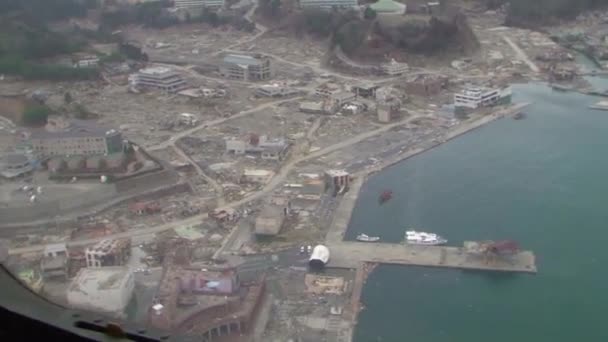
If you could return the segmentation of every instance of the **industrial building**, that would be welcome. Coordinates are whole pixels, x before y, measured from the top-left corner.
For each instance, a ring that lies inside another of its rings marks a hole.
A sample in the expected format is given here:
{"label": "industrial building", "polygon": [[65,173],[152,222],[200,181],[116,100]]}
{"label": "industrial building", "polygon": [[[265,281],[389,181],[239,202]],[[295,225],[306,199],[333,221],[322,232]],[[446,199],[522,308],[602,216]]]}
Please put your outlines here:
{"label": "industrial building", "polygon": [[219,9],[224,7],[225,1],[223,0],[173,0],[174,8],[181,9],[200,9],[204,8],[215,9]]}
{"label": "industrial building", "polygon": [[224,57],[221,65],[220,66],[220,73],[224,78],[247,81],[259,81],[271,79],[274,75],[273,65],[270,58],[257,54],[249,56],[250,55],[241,55],[229,54]]}
{"label": "industrial building", "polygon": [[335,8],[341,9],[354,8],[358,6],[358,0],[299,0],[300,6],[302,8],[319,8],[323,9],[328,10]]}
{"label": "industrial building", "polygon": [[71,307],[121,316],[123,313],[132,296],[134,288],[134,278],[132,272],[126,267],[104,267],[100,268],[82,268],[73,280],[67,290],[67,297],[68,303]]}
{"label": "industrial building", "polygon": [[511,99],[511,87],[501,88],[490,88],[470,87],[463,90],[462,92],[454,94],[454,104],[456,112],[464,112],[477,109],[481,107],[487,107],[496,105],[509,103]]}
{"label": "industrial building", "polygon": [[126,264],[131,254],[131,239],[106,239],[99,242],[93,246],[86,249],[85,252],[86,263],[87,267],[97,267],[118,266]]}
{"label": "industrial building", "polygon": [[136,88],[149,89],[158,89],[170,93],[175,93],[188,87],[186,82],[179,73],[166,67],[153,67],[151,68],[141,69],[139,72],[131,76],[129,80],[132,86]]}
{"label": "industrial building", "polygon": [[117,130],[102,127],[88,121],[78,120],[69,121],[62,118],[49,118],[47,123],[44,128],[32,130],[29,136],[29,141],[35,154],[42,157],[74,155],[105,155],[113,153],[122,152],[123,148],[123,141],[122,134]]}

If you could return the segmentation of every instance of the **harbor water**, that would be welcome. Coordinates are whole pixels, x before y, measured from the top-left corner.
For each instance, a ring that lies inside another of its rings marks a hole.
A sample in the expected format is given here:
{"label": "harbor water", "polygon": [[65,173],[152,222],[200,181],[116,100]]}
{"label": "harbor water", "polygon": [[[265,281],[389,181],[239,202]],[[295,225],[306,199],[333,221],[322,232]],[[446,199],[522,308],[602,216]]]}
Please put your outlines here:
{"label": "harbor water", "polygon": [[[608,238],[608,212],[606,206],[608,195],[608,113],[586,109],[600,98],[578,94],[552,91],[547,85],[527,84],[514,87],[514,101],[532,102],[523,120],[504,118],[387,169],[371,177],[361,190],[346,237],[352,240],[359,232],[379,237],[386,242],[399,242],[408,227],[438,233],[448,239],[450,245],[461,245],[464,240],[489,240],[512,239],[518,241],[521,247],[536,252],[538,275],[488,273],[417,267],[380,266],[369,276],[361,299],[365,308],[359,315],[354,341],[436,342],[451,341],[473,342],[489,340],[494,342],[531,341],[563,342],[578,341],[608,341],[608,329],[603,324],[608,307],[608,282],[606,242]],[[386,189],[393,190],[393,199],[381,205],[377,202],[379,194]]]}

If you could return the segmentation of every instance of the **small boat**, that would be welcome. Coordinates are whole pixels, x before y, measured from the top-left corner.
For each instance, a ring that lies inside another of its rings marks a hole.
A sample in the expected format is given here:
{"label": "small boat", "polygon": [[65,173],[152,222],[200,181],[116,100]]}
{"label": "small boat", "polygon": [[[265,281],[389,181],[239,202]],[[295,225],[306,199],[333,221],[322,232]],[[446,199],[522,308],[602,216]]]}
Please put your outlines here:
{"label": "small boat", "polygon": [[383,204],[388,201],[392,198],[393,192],[389,190],[386,190],[381,193],[379,197],[379,203],[382,204]]}
{"label": "small boat", "polygon": [[447,243],[447,240],[436,234],[432,233],[422,232],[412,230],[406,231],[405,238],[405,243],[415,245],[425,245],[429,246],[440,245]]}
{"label": "small boat", "polygon": [[519,112],[517,113],[512,117],[516,120],[520,120],[525,118],[526,114],[522,112]]}
{"label": "small boat", "polygon": [[357,241],[368,242],[375,242],[380,240],[380,237],[374,236],[376,237],[369,236],[365,234],[361,233],[363,234],[358,234],[356,238]]}

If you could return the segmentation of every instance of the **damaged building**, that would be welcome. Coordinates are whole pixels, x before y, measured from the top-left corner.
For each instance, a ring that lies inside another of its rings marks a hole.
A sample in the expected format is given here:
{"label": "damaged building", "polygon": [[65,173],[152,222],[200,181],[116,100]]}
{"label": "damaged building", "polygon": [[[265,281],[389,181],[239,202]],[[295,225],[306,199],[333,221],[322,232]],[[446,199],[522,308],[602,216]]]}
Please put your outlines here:
{"label": "damaged building", "polygon": [[421,96],[434,96],[439,94],[447,85],[448,79],[444,76],[429,74],[424,75],[418,75],[410,78],[406,80],[405,87],[407,93],[416,95]]}
{"label": "damaged building", "polygon": [[43,253],[40,266],[43,279],[60,278],[64,280],[68,278],[68,262],[69,254],[65,243],[60,243],[56,244],[51,244],[46,246]]}
{"label": "damaged building", "polygon": [[230,79],[246,81],[258,81],[271,79],[274,75],[274,71],[272,62],[270,58],[259,54],[251,55],[243,55],[229,54],[224,57],[219,69],[221,76]]}
{"label": "damaged building", "polygon": [[132,296],[135,285],[133,274],[127,267],[105,267],[103,268],[82,268],[78,273],[69,286],[67,293],[67,299],[70,306],[81,309],[105,313],[114,316],[120,317],[124,315],[124,311]]}
{"label": "damaged building", "polygon": [[29,136],[29,141],[35,154],[44,157],[74,155],[106,155],[123,151],[123,141],[122,134],[118,130],[106,128],[84,120],[67,120],[61,117],[54,117],[48,119],[47,125],[43,128],[32,130]]}
{"label": "damaged building", "polygon": [[172,93],[178,92],[188,87],[187,83],[178,72],[166,67],[153,67],[151,68],[142,69],[138,72],[130,77],[130,84],[134,87],[140,89],[157,89],[165,92]]}
{"label": "damaged building", "polygon": [[218,266],[214,265],[205,268],[189,266],[189,259],[180,257],[188,254],[188,245],[180,245],[167,248],[163,263],[163,272],[154,301],[148,312],[148,324],[153,327],[165,331],[170,331],[182,335],[194,336],[203,341],[211,341],[220,336],[243,335],[251,331],[265,295],[265,280],[264,275],[256,277],[256,279],[246,282],[241,281],[235,267],[231,265]]}
{"label": "damaged building", "polygon": [[131,239],[106,239],[99,242],[93,246],[86,249],[85,252],[86,263],[87,267],[104,267],[125,265],[130,257],[131,253]]}
{"label": "damaged building", "polygon": [[268,136],[264,135],[259,136],[255,134],[252,134],[244,138],[235,138],[226,140],[226,152],[236,155],[242,155],[247,154],[259,156],[262,160],[271,160],[278,161],[282,160],[285,156],[289,147],[289,143],[283,138],[269,138]]}
{"label": "damaged building", "polygon": [[262,209],[255,221],[255,234],[259,236],[274,236],[278,234],[284,226],[286,218],[291,214],[291,204],[288,198],[284,197],[277,197],[272,198]]}

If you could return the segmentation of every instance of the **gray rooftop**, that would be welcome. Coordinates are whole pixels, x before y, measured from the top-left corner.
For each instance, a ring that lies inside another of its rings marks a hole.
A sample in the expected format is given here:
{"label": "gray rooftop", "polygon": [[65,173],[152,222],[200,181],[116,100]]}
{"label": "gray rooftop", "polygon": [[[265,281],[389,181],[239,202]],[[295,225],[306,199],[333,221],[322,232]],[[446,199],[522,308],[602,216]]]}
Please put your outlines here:
{"label": "gray rooftop", "polygon": [[282,208],[276,205],[268,204],[262,210],[257,218],[255,222],[255,233],[263,235],[274,235],[278,234],[282,226],[284,217]]}
{"label": "gray rooftop", "polygon": [[28,158],[25,155],[21,154],[14,153],[12,154],[8,154],[4,156],[0,157],[0,164],[9,165],[19,165],[28,162]]}
{"label": "gray rooftop", "polygon": [[226,55],[223,60],[226,64],[227,63],[242,65],[258,65],[262,63],[263,62],[259,59],[251,56],[245,55],[241,55],[229,54],[231,55]]}
{"label": "gray rooftop", "polygon": [[72,120],[67,128],[63,130],[53,131],[46,130],[45,128],[35,129],[31,131],[31,139],[51,139],[60,138],[97,137],[107,137],[119,134],[119,132],[110,128],[101,126],[91,122],[82,120]]}

